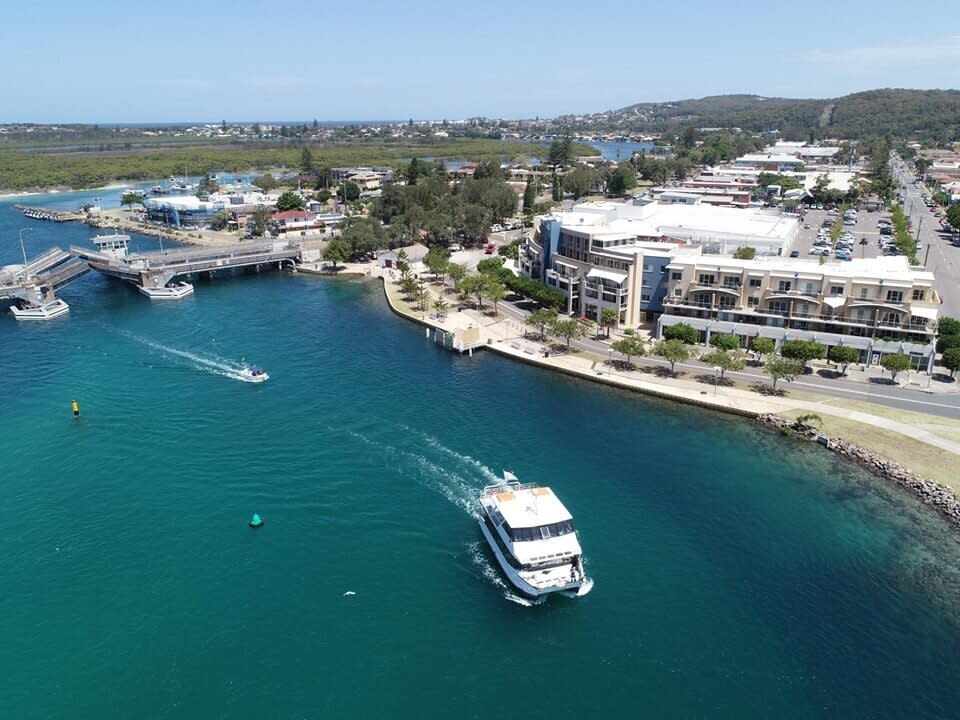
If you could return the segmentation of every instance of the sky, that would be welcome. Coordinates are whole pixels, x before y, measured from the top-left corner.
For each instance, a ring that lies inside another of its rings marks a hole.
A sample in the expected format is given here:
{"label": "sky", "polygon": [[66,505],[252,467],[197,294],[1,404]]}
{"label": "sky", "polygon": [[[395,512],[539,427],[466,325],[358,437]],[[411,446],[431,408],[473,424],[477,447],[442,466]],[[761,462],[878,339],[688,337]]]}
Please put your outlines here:
{"label": "sky", "polygon": [[0,95],[0,122],[82,123],[190,121],[319,120],[454,120],[474,117],[527,118],[598,112],[634,104],[732,93],[822,98],[882,87],[953,88],[960,86],[960,27],[952,20],[949,3],[919,0],[909,3],[809,0],[798,5],[747,0],[666,2],[499,0],[476,3],[361,0],[320,4],[208,0],[143,2],[36,0],[6,4],[0,32],[0,58],[6,71]]}

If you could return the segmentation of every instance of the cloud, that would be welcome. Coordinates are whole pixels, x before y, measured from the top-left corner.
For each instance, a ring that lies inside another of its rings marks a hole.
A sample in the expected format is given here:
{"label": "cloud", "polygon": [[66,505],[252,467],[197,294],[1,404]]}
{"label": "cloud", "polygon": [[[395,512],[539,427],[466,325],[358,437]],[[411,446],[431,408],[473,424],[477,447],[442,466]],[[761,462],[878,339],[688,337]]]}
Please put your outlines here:
{"label": "cloud", "polygon": [[886,66],[923,65],[960,60],[960,34],[946,37],[935,38],[923,43],[894,44],[854,48],[839,48],[824,50],[813,50],[802,55],[805,61],[819,64],[842,67],[849,70],[871,70]]}

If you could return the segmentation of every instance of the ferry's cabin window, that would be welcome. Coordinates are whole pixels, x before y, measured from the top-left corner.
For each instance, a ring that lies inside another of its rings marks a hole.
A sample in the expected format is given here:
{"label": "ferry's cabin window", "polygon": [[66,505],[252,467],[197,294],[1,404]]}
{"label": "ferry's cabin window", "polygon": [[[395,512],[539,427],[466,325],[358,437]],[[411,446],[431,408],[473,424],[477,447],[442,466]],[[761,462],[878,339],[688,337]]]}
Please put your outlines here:
{"label": "ferry's cabin window", "polygon": [[560,522],[536,527],[520,528],[513,528],[503,525],[511,539],[515,542],[540,540],[567,534],[574,532],[572,519]]}

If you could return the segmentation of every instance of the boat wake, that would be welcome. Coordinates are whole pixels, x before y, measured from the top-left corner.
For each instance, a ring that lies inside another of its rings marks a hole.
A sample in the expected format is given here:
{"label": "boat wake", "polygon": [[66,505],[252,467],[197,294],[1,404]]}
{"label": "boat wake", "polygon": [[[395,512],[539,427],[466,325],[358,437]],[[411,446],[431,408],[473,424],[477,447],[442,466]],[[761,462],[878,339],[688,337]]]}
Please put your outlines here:
{"label": "boat wake", "polygon": [[127,337],[141,344],[165,354],[179,357],[192,362],[194,368],[202,371],[240,381],[249,381],[240,373],[246,365],[216,356],[205,356],[192,352],[165,345],[131,333],[124,333]]}
{"label": "boat wake", "polygon": [[546,595],[536,601],[516,595],[504,580],[498,571],[490,562],[484,551],[485,546],[478,541],[466,544],[472,562],[478,569],[484,579],[496,587],[503,594],[504,598],[519,605],[530,607],[542,604],[546,599]]}
{"label": "boat wake", "polygon": [[[347,429],[342,431],[370,447],[403,476],[412,478],[425,487],[440,494],[475,520],[480,522],[481,516],[477,498],[484,486],[500,482],[500,477],[490,468],[471,456],[462,454],[444,445],[437,439],[402,424],[388,442],[372,439],[359,432]],[[546,599],[531,600],[517,595],[485,553],[485,545],[479,540],[466,544],[469,557],[483,579],[496,587],[507,600],[523,606],[541,605]],[[398,444],[397,438],[408,438],[409,446]]]}
{"label": "boat wake", "polygon": [[345,430],[346,433],[380,452],[389,463],[400,471],[403,475],[412,477],[422,485],[442,495],[473,518],[479,520],[480,516],[476,498],[484,485],[467,474],[461,474],[455,469],[442,465],[442,460],[417,451],[424,449],[418,444],[415,449],[409,449],[375,440],[353,430]]}

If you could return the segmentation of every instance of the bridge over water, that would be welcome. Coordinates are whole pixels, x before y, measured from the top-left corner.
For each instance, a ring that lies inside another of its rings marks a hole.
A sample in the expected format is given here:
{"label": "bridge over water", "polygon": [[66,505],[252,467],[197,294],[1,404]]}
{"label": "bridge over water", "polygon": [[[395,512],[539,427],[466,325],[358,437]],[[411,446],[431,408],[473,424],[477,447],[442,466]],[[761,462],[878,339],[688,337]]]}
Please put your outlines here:
{"label": "bridge over water", "polygon": [[265,242],[242,242],[235,245],[132,253],[128,251],[129,235],[114,234],[94,237],[93,241],[97,249],[70,247],[72,253],[100,272],[144,288],[160,288],[178,278],[206,273],[212,276],[217,272],[241,268],[282,267],[284,261],[293,265],[300,260],[302,251],[300,246],[287,241]]}
{"label": "bridge over water", "polygon": [[11,265],[0,269],[0,298],[23,300],[27,305],[38,305],[53,299],[55,291],[89,271],[87,264],[73,255],[57,247],[53,247],[21,265]]}

